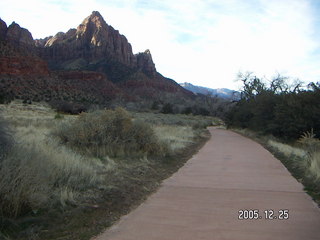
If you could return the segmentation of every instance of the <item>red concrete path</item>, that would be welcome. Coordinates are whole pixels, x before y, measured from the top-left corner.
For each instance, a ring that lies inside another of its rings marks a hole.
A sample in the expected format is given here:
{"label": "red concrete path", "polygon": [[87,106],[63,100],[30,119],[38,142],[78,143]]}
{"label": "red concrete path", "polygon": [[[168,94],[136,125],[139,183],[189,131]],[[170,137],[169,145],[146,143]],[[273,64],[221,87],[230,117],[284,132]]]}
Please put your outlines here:
{"label": "red concrete path", "polygon": [[[230,131],[210,128],[212,137],[201,150],[180,169],[176,174],[164,181],[161,188],[144,203],[100,236],[96,240],[221,240],[270,240],[283,240],[287,239],[294,240],[320,240],[320,211],[310,197],[304,193],[302,185],[295,180],[280,162],[261,146],[253,141]],[[289,209],[289,220],[266,220],[263,212],[267,209],[273,209],[277,217],[279,209]],[[238,220],[239,209],[258,209],[262,219],[252,220]]]}

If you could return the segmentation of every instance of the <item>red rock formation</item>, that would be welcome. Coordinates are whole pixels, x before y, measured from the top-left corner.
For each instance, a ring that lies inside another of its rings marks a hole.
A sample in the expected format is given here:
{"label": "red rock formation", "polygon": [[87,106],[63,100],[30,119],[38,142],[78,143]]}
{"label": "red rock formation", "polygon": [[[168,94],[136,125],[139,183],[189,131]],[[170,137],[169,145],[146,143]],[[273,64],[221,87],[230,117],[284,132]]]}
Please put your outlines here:
{"label": "red rock formation", "polygon": [[142,71],[148,75],[155,76],[157,72],[156,71],[155,65],[152,59],[152,57],[150,51],[151,50],[147,50],[143,53],[140,53],[136,54],[137,59],[137,63],[138,69]]}
{"label": "red rock formation", "polygon": [[119,62],[131,67],[136,67],[136,59],[132,52],[132,47],[125,37],[112,27],[108,25],[100,14],[101,13],[95,11],[80,24],[77,29],[71,29],[66,33],[59,33],[52,37],[48,38],[46,42],[42,40],[37,40],[37,46],[42,46],[41,56],[45,58],[45,59],[54,63],[58,63],[64,61],[76,60],[77,59],[82,58],[89,62],[94,61],[108,59]]}
{"label": "red rock formation", "polygon": [[4,74],[22,76],[28,75],[47,76],[49,75],[48,67],[46,62],[41,59],[35,57],[31,57],[21,56],[19,57],[0,57],[0,74]]}
{"label": "red rock formation", "polygon": [[66,33],[59,32],[55,36],[44,39],[36,40],[36,45],[41,48],[40,54],[44,59],[48,60],[53,68],[60,69],[67,66],[71,63],[81,61],[90,64],[91,62],[104,61],[111,64],[118,63],[133,69],[137,69],[151,76],[155,76],[156,72],[155,64],[153,62],[150,51],[147,50],[143,53],[133,54],[131,46],[127,39],[111,26],[107,24],[99,12],[95,11],[85,19],[76,29],[71,29]]}
{"label": "red rock formation", "polygon": [[[157,72],[149,50],[134,55],[130,44],[127,39],[111,26],[106,23],[100,13],[94,12],[75,29],[71,29],[66,33],[58,33],[54,36],[43,39],[33,40],[30,32],[13,22],[9,27],[0,19],[0,87],[12,95],[23,98],[49,101],[53,99],[68,99],[72,101],[84,101],[102,103],[119,97],[123,100],[138,100],[142,98],[160,98],[169,95],[177,98],[190,97],[191,92],[185,90],[175,82],[164,77]],[[61,70],[58,72],[51,72],[54,70]]]}

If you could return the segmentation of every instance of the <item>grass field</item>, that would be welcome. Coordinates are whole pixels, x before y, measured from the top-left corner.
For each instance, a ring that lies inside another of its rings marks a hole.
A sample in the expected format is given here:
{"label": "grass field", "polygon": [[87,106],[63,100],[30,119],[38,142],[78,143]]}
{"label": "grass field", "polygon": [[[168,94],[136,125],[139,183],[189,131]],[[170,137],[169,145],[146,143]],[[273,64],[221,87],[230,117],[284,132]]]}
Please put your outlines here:
{"label": "grass field", "polygon": [[129,113],[122,109],[110,110],[99,110],[78,115],[70,115],[58,114],[47,105],[43,103],[37,103],[29,105],[16,101],[6,105],[0,105],[0,112],[9,128],[14,144],[1,160],[0,167],[0,238],[15,239],[88,239],[112,223],[142,201],[159,186],[160,182],[178,169],[195,152],[208,136],[205,127],[211,125],[220,124],[218,119],[207,117],[145,113]]}

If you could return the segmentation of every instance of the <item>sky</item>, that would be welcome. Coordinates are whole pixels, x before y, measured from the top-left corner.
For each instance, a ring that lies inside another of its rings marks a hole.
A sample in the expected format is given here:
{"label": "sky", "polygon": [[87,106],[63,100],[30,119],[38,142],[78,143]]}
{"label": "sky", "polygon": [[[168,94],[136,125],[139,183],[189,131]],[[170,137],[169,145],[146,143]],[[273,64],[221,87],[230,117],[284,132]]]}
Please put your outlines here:
{"label": "sky", "polygon": [[300,80],[306,83],[320,81],[320,0],[72,0],[68,1],[62,0],[0,0],[0,18],[9,24],[14,21],[31,32],[35,39],[42,38],[77,27],[93,11],[99,11],[107,23],[125,35],[132,46],[134,53],[150,50],[157,69],[162,75],[173,79],[177,82],[187,82],[197,85],[213,88],[227,88],[238,90],[240,86],[237,76],[239,72],[252,72],[256,75],[270,80],[274,76],[278,74]]}

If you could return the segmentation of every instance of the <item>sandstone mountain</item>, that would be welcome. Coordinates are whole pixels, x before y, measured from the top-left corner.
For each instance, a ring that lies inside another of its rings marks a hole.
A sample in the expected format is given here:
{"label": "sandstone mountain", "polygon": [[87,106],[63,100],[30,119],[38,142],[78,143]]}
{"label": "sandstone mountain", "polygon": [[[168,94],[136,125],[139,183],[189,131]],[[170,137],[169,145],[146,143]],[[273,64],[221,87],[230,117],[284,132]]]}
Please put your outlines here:
{"label": "sandstone mountain", "polygon": [[118,98],[128,101],[138,101],[142,99],[155,100],[166,98],[192,98],[193,94],[179,85],[174,81],[164,77],[157,71],[149,49],[142,53],[133,54],[131,46],[127,39],[111,26],[107,24],[99,12],[94,11],[75,29],[71,29],[65,33],[60,32],[55,35],[41,39],[34,40],[30,32],[13,22],[9,27],[0,18],[0,94],[9,95],[13,97],[50,101],[60,99],[71,101],[90,101],[102,104]]}

